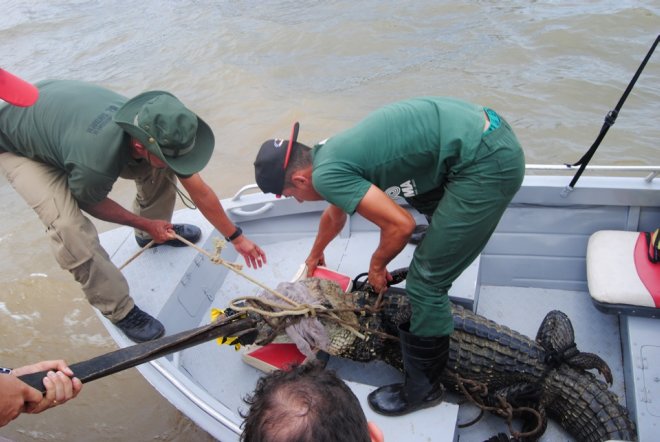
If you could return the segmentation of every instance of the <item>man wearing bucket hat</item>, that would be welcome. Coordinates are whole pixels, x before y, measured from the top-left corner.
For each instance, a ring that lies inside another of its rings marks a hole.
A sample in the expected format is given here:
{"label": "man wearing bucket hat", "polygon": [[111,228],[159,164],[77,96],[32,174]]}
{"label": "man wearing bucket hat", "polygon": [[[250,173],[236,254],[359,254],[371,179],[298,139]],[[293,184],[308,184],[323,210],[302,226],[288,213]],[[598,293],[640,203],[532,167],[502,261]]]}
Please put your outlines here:
{"label": "man wearing bucket hat", "polygon": [[[36,212],[45,226],[56,258],[61,267],[71,272],[82,287],[87,299],[132,340],[140,342],[156,339],[164,334],[164,327],[159,321],[135,305],[126,280],[101,246],[95,227],[83,212],[102,220],[134,227],[139,246],[145,246],[153,239],[155,243],[176,246],[186,245],[175,238],[175,233],[194,243],[202,233],[197,226],[170,223],[177,191],[175,183],[177,179],[189,194],[191,199],[214,227],[229,240],[250,266],[259,268],[265,261],[265,254],[258,246],[244,236],[226,215],[217,196],[199,175],[213,153],[214,137],[210,127],[167,91],[149,91],[130,99],[102,87],[80,81],[48,80],[37,84],[40,100],[33,106],[21,109],[10,106],[0,108],[0,167],[11,184]],[[132,213],[107,197],[114,183],[120,177],[136,181],[137,193]]]}
{"label": "man wearing bucket hat", "polygon": [[[0,368],[0,427],[4,426],[23,413],[39,413],[47,409],[60,405],[77,396],[82,388],[82,384],[63,360],[54,360],[50,361],[44,361],[14,369]],[[14,106],[25,107],[33,105],[38,98],[39,92],[35,86],[0,68],[0,99]],[[48,375],[44,377],[43,382],[47,393],[43,394],[34,388],[21,381],[18,376],[34,373],[49,370]],[[5,103],[0,103],[1,107]]]}
{"label": "man wearing bucket hat", "polygon": [[447,363],[450,335],[453,331],[453,320],[447,293],[453,282],[482,251],[510,201],[521,185],[524,174],[524,156],[518,140],[507,122],[491,109],[450,98],[426,97],[399,102],[381,108],[353,127],[310,148],[297,142],[298,126],[296,122],[289,141],[269,140],[262,145],[255,162],[256,181],[262,191],[294,197],[299,201],[327,200],[330,204],[321,217],[318,233],[306,262],[310,275],[318,265],[325,265],[324,249],[343,227],[349,214],[356,212],[376,224],[381,229],[380,242],[370,259],[368,280],[377,292],[383,292],[392,278],[385,267],[405,246],[415,229],[415,219],[391,199],[400,195],[430,220],[429,230],[416,248],[407,276],[406,289],[412,305],[411,321],[398,327],[405,372],[405,382],[382,387],[369,394],[369,404],[376,412],[386,415],[401,415],[440,403],[444,394],[438,375]]}

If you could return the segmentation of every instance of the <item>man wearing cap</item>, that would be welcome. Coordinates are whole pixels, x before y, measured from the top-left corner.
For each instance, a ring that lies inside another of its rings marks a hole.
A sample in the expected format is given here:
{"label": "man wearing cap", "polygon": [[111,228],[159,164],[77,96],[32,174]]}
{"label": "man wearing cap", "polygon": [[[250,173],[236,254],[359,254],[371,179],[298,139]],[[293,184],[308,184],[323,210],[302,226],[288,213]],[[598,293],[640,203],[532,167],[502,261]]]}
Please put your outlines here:
{"label": "man wearing cap", "polygon": [[[34,106],[21,109],[10,106],[0,107],[0,166],[9,182],[37,213],[44,224],[55,256],[61,267],[70,271],[82,287],[87,299],[130,338],[139,343],[163,336],[164,328],[159,321],[137,307],[130,296],[127,282],[100,245],[97,230],[82,211],[99,219],[133,227],[139,246],[145,246],[153,239],[156,244],[185,245],[175,238],[175,233],[192,242],[199,240],[201,232],[196,226],[170,223],[176,196],[175,178],[179,180],[201,212],[234,246],[250,266],[256,267],[265,262],[265,253],[244,235],[228,218],[215,194],[198,173],[209,161],[215,143],[211,128],[168,92],[158,91],[146,92],[130,99],[99,86],[78,81],[48,80],[37,84],[40,98]],[[136,181],[137,193],[132,213],[107,197],[118,177]]]}
{"label": "man wearing cap", "polygon": [[401,415],[442,402],[443,389],[438,377],[447,362],[450,336],[453,331],[453,321],[448,293],[452,283],[483,249],[507,206],[521,185],[524,174],[524,155],[518,140],[507,122],[491,109],[450,98],[424,97],[391,104],[376,111],[355,126],[310,148],[297,141],[298,122],[294,127],[289,141],[269,140],[262,145],[255,162],[256,180],[262,191],[294,197],[299,201],[327,200],[330,204],[321,216],[318,233],[306,262],[309,274],[319,265],[325,265],[324,249],[342,229],[349,214],[357,212],[380,227],[380,243],[371,257],[368,280],[377,292],[385,291],[391,276],[385,267],[404,248],[415,228],[415,219],[391,199],[400,195],[430,220],[427,233],[415,250],[407,278],[406,289],[411,301],[412,311],[411,321],[398,327],[405,372],[404,383],[384,386],[369,394],[369,404],[376,412],[386,415]]}

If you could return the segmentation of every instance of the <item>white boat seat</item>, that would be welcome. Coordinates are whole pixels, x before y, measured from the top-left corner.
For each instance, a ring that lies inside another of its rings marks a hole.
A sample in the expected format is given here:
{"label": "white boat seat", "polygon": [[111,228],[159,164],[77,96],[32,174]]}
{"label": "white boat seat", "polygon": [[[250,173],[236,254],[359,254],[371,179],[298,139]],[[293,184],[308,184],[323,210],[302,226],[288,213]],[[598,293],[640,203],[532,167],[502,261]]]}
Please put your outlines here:
{"label": "white boat seat", "polygon": [[644,233],[637,232],[604,230],[594,233],[589,239],[586,259],[588,288],[594,304],[599,310],[607,313],[649,317],[660,317],[660,263],[653,264],[648,258],[646,239]]}

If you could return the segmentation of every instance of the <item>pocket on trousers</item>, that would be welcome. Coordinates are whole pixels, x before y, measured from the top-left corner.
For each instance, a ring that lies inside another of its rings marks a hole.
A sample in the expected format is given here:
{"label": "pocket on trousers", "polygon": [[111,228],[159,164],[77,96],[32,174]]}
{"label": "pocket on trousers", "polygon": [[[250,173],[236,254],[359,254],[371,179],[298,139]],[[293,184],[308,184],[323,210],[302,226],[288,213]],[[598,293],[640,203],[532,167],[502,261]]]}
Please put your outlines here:
{"label": "pocket on trousers", "polygon": [[79,225],[71,220],[63,219],[54,200],[50,198],[40,202],[34,209],[37,213],[46,227],[46,233],[49,237],[51,249],[59,265],[66,270],[70,270],[82,264],[92,258],[92,253],[89,245],[85,243],[85,238]]}

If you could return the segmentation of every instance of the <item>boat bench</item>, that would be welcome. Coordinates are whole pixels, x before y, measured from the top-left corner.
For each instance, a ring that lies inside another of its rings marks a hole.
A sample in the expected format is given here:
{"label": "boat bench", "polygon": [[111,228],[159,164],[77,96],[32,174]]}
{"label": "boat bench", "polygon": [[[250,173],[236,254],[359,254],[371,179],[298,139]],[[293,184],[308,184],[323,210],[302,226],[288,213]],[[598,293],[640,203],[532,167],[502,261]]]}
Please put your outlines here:
{"label": "boat bench", "polygon": [[655,318],[660,316],[660,263],[652,263],[647,256],[647,244],[644,232],[603,230],[595,233],[590,237],[587,248],[587,279],[589,291],[595,306],[600,310],[606,313]]}
{"label": "boat bench", "polygon": [[598,231],[591,236],[587,248],[587,274],[588,286],[594,305],[603,312],[620,315],[621,338],[625,383],[626,405],[633,419],[636,423],[639,440],[657,440],[657,418],[660,414],[660,386],[657,369],[660,364],[660,348],[657,344],[660,331],[660,321],[654,320],[660,316],[660,263],[654,264],[647,258],[647,245],[644,233],[624,231]]}

